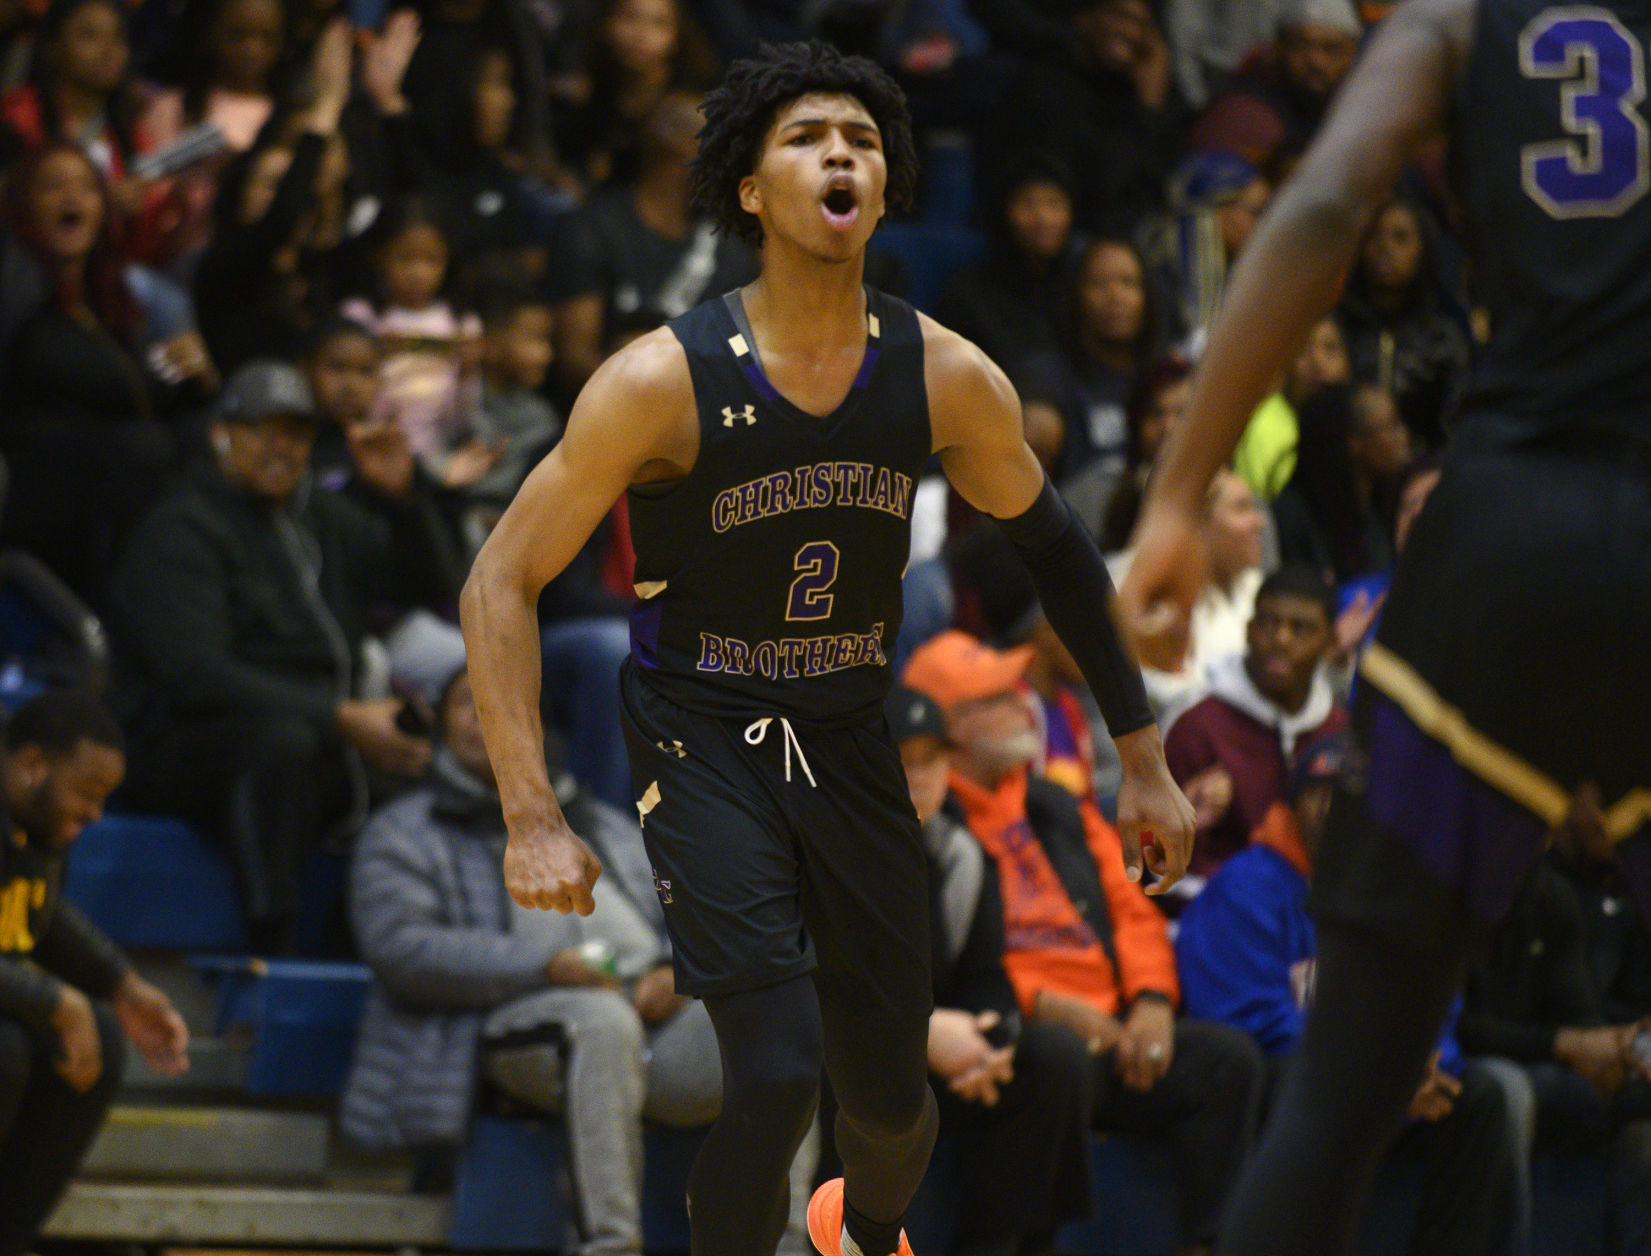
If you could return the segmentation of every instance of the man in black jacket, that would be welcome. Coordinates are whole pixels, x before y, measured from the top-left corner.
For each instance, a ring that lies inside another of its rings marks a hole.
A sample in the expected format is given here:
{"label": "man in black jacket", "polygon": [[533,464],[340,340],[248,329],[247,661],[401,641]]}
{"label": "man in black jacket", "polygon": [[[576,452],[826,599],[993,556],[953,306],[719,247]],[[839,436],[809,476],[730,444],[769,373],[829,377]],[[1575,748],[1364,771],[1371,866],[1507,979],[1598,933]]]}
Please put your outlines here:
{"label": "man in black jacket", "polygon": [[1084,1041],[1063,1026],[1023,1023],[1002,960],[1004,942],[1002,897],[995,868],[961,821],[946,811],[948,759],[944,716],[931,699],[913,690],[896,688],[885,705],[891,732],[906,768],[910,793],[923,827],[931,874],[931,911],[935,1007],[930,1017],[928,1056],[939,1104],[942,1136],[956,1141],[957,1230],[953,1250],[975,1256],[1046,1251],[1059,1224],[1085,1216],[1090,1211],[1087,1130],[1092,1063]]}
{"label": "man in black jacket", "polygon": [[[226,386],[212,431],[217,471],[162,503],[134,535],[114,583],[115,628],[133,687],[131,805],[185,816],[227,841],[237,865],[252,942],[259,951],[279,948],[297,906],[305,848],[319,835],[347,835],[358,827],[368,801],[364,765],[389,778],[415,779],[429,762],[430,742],[407,724],[400,699],[366,697],[362,688],[363,644],[374,612],[385,605],[439,607],[454,602],[459,579],[442,521],[433,504],[384,463],[376,515],[337,494],[312,490],[308,467],[315,433],[313,401],[301,374],[286,364],[264,360],[241,367]],[[358,472],[365,480],[379,463],[358,460]]]}
{"label": "man in black jacket", "polygon": [[12,716],[0,755],[0,987],[0,1256],[22,1256],[98,1128],[122,1074],[122,1029],[153,1068],[172,1075],[186,1068],[187,1029],[163,993],[139,978],[117,948],[73,907],[58,898],[65,852],[85,825],[98,818],[104,800],[120,781],[124,768],[121,733],[111,716],[90,697],[66,691],[36,697]]}

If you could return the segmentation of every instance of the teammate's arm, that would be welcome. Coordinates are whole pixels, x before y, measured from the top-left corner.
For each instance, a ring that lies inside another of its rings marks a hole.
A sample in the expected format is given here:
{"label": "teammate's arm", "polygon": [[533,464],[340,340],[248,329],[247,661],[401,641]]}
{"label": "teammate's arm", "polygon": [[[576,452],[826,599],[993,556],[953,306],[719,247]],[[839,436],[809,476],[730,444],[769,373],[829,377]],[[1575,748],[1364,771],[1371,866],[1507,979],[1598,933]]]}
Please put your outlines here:
{"label": "teammate's arm", "polygon": [[1237,266],[1195,378],[1190,416],[1173,434],[1160,461],[1137,534],[1136,554],[1119,595],[1119,617],[1144,659],[1172,669],[1184,655],[1191,610],[1205,579],[1199,522],[1207,489],[1216,470],[1226,462],[1254,411],[1313,326],[1329,310],[1375,212],[1390,198],[1397,176],[1422,142],[1438,133],[1447,119],[1453,87],[1470,45],[1477,0],[1410,0],[1394,8],[1336,99],[1327,121],[1296,174],[1263,217]]}
{"label": "teammate's arm", "polygon": [[998,520],[1030,571],[1049,622],[1072,653],[1099,704],[1124,766],[1118,805],[1118,823],[1129,879],[1140,880],[1143,851],[1158,881],[1148,892],[1161,893],[1185,873],[1194,831],[1194,813],[1170,776],[1138,669],[1120,641],[1110,613],[1111,583],[1093,540],[1054,491],[1026,440],[1019,398],[1002,372],[971,343],[925,318],[925,373],[934,443],[948,478],[969,503]]}
{"label": "teammate's arm", "polygon": [[504,864],[508,890],[523,905],[590,914],[591,888],[600,872],[599,861],[565,824],[546,770],[540,712],[541,658],[536,603],[545,585],[564,570],[627,486],[640,479],[686,474],[696,453],[691,384],[683,351],[669,331],[643,337],[602,365],[575,402],[563,439],[532,472],[478,554],[459,603],[471,683],[510,833]]}

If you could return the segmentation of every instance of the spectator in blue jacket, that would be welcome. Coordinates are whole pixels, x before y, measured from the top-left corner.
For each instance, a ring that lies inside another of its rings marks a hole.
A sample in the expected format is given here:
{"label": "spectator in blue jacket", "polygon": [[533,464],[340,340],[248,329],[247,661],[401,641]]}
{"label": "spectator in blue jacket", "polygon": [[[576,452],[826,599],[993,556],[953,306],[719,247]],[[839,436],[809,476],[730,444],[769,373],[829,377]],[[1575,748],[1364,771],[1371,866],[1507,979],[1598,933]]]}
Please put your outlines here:
{"label": "spectator in blue jacket", "polygon": [[[1250,846],[1227,861],[1182,915],[1175,949],[1187,1015],[1222,1022],[1251,1034],[1273,1063],[1274,1095],[1301,1038],[1313,986],[1317,936],[1306,906],[1311,873],[1335,781],[1351,751],[1344,734],[1327,734],[1302,747],[1288,786],[1293,805],[1275,804],[1253,836]],[[1453,1012],[1411,1105],[1397,1153],[1426,1160],[1422,1196],[1408,1250],[1411,1256],[1503,1256],[1528,1250],[1527,1204],[1520,1196],[1507,1099],[1495,1072],[1464,1059],[1455,1039]]]}

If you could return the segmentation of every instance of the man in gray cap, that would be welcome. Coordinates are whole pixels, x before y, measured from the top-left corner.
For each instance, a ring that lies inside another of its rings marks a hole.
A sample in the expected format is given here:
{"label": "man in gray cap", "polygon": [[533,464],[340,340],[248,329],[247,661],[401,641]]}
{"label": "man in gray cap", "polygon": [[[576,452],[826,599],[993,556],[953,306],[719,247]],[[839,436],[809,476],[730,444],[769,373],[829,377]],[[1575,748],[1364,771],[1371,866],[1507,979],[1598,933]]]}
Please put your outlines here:
{"label": "man in gray cap", "polygon": [[362,689],[363,642],[403,607],[451,605],[459,582],[438,514],[405,477],[386,473],[369,486],[384,500],[376,513],[310,485],[309,468],[316,427],[312,395],[300,372],[280,361],[255,361],[242,366],[227,383],[209,431],[216,467],[157,507],[135,534],[113,582],[114,629],[122,653],[130,759],[126,806],[183,815],[226,844],[236,865],[252,946],[265,953],[285,949],[287,927],[297,910],[304,851],[318,837],[351,833],[365,814],[369,768],[385,780],[421,775],[431,752],[399,698],[366,696]]}

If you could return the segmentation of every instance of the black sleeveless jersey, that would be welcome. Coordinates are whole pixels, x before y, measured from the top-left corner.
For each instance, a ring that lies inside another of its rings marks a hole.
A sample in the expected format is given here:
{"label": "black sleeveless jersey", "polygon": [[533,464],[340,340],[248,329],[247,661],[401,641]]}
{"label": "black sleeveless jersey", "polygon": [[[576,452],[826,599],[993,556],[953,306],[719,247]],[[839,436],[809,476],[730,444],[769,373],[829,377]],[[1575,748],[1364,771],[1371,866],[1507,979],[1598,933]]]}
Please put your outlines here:
{"label": "black sleeveless jersey", "polygon": [[673,703],[695,711],[740,717],[781,716],[846,724],[875,715],[889,684],[888,656],[902,617],[901,579],[908,557],[913,493],[932,446],[919,323],[910,306],[868,288],[867,344],[862,366],[841,406],[824,418],[805,413],[782,397],[765,378],[737,294],[706,302],[668,324],[686,351],[698,413],[699,451],[689,476],[657,490],[638,485],[628,495],[638,598],[631,617],[632,655],[639,677]]}
{"label": "black sleeveless jersey", "polygon": [[1489,312],[1493,336],[1478,367],[1464,422],[1500,422],[1519,435],[1581,425],[1651,433],[1651,131],[1646,112],[1648,44],[1651,40],[1651,0],[1618,0],[1595,4],[1558,4],[1532,0],[1480,0],[1472,52],[1456,102],[1451,150],[1469,226],[1474,283]]}

